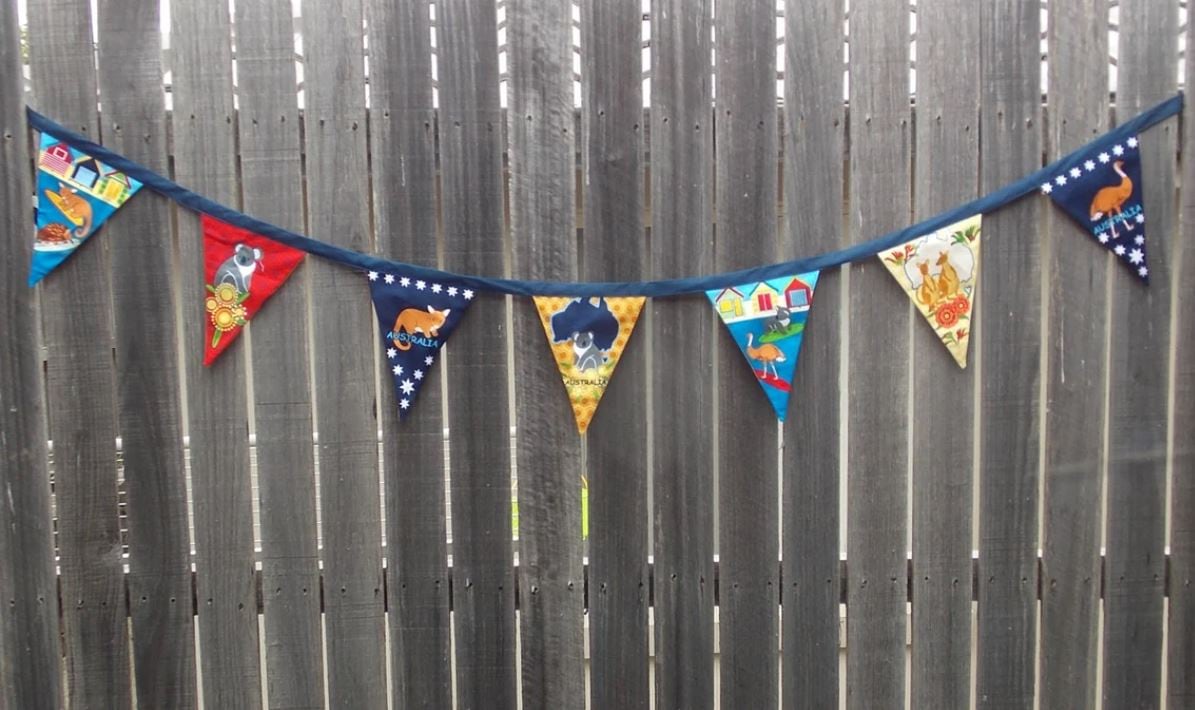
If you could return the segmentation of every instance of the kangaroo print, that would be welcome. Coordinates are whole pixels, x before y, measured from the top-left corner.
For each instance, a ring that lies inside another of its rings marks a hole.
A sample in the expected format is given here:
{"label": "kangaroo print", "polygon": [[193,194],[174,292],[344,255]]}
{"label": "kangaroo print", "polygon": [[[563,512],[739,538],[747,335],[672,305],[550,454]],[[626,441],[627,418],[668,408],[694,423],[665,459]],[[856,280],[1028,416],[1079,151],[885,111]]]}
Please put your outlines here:
{"label": "kangaroo print", "polygon": [[1149,274],[1146,252],[1145,222],[1139,141],[1135,135],[1121,141],[1105,141],[1084,156],[1076,158],[1072,165],[1041,185],[1041,192],[1047,195],[1100,244],[1112,251],[1135,276],[1147,283]]}
{"label": "kangaroo print", "polygon": [[36,229],[32,261],[28,284],[34,285],[66,259],[142,186],[140,182],[96,160],[48,134],[42,133],[38,155]]}
{"label": "kangaroo print", "polygon": [[780,421],[785,421],[792,382],[796,371],[799,352],[819,273],[810,272],[792,276],[707,291],[707,295],[731,336],[748,362]]}
{"label": "kangaroo print", "polygon": [[935,331],[961,369],[966,367],[979,266],[981,227],[981,215],[975,215],[936,231],[916,238],[898,247],[879,253],[878,257]]}

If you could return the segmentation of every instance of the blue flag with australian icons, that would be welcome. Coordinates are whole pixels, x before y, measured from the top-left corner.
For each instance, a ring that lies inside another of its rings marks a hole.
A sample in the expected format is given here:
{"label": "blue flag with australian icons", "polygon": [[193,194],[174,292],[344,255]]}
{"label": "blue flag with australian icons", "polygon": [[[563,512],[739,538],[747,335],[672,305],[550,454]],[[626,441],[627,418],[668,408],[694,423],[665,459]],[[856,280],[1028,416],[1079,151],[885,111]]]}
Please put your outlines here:
{"label": "blue flag with australian icons", "polygon": [[707,291],[707,296],[748,363],[772,405],[779,420],[784,421],[804,330],[819,273],[815,271],[802,274]]}
{"label": "blue flag with australian icons", "polygon": [[1143,188],[1138,137],[1132,136],[1122,141],[1106,140],[1042,184],[1041,191],[1053,200],[1100,244],[1111,250],[1141,281],[1148,282],[1149,273],[1146,254],[1145,219],[1142,200]]}
{"label": "blue flag with australian icons", "polygon": [[420,389],[438,358],[440,350],[460,321],[475,296],[474,290],[446,280],[435,281],[419,278],[396,271],[368,273],[371,295],[380,324],[386,365],[394,379],[400,419],[410,412]]}
{"label": "blue flag with australian icons", "polygon": [[135,179],[75,149],[66,143],[46,133],[42,133],[38,152],[36,233],[28,284],[33,286],[66,259],[117,210],[140,189],[142,184]]}

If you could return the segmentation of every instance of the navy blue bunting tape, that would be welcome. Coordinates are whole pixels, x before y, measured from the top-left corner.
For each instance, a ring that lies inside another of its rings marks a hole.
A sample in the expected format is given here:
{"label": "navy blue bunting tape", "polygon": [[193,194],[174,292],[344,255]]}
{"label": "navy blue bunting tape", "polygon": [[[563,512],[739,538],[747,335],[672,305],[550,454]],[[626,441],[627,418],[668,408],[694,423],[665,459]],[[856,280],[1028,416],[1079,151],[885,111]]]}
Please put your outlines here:
{"label": "navy blue bunting tape", "polygon": [[1126,139],[1182,111],[1184,96],[1180,93],[1143,112],[1073,152],[1003,188],[912,225],[847,248],[810,257],[713,275],[637,282],[551,282],[486,277],[455,273],[386,259],[329,244],[273,225],[208,199],[143,166],[63,126],[27,107],[29,125],[57,138],[142,182],[144,186],[190,209],[255,232],[289,246],[364,271],[401,271],[417,278],[450,280],[477,290],[527,296],[635,296],[662,297],[692,294],[829,268],[861,260],[978,213],[989,213],[1039,189],[1043,182],[1079,163],[1089,150],[1101,141]]}

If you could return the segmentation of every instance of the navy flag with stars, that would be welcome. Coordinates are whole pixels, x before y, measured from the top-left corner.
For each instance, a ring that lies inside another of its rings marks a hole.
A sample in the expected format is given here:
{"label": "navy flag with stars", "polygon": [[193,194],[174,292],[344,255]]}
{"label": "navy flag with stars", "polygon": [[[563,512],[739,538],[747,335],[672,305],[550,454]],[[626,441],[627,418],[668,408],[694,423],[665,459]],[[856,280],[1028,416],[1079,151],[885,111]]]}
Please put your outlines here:
{"label": "navy flag with stars", "polygon": [[1109,249],[1141,280],[1147,282],[1149,273],[1146,255],[1145,218],[1142,199],[1143,189],[1138,138],[1134,136],[1122,141],[1106,140],[1041,185],[1041,191],[1061,207],[1099,243]]}
{"label": "navy flag with stars", "polygon": [[459,323],[475,296],[474,291],[449,281],[433,282],[403,274],[399,271],[389,272],[370,271],[368,275],[372,298],[379,320],[387,366],[394,378],[399,415],[404,418],[411,410],[418,392],[438,358],[440,349]]}

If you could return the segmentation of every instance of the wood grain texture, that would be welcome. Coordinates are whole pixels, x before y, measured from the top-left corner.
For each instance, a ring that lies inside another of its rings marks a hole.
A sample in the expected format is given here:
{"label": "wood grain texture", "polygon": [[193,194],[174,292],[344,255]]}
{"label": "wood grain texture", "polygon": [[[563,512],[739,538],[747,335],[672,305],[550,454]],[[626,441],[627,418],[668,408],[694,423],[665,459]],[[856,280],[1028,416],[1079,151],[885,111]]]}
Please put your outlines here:
{"label": "wood grain texture", "polygon": [[[327,660],[327,693],[332,707],[371,708],[384,706],[386,699],[383,593],[375,383],[377,325],[363,275],[341,265],[316,259],[311,261],[312,326],[314,338],[315,408],[323,533],[324,618]],[[372,251],[369,214],[363,61],[363,18],[360,0],[335,5],[305,1],[302,10],[308,32],[304,33],[306,102],[305,139],[310,233],[321,239],[360,251]]]}
{"label": "wood grain texture", "polygon": [[[877,259],[851,265],[849,305],[848,546],[847,706],[853,710],[888,707],[905,693],[905,658],[907,575],[907,473],[908,309],[904,308],[905,295]],[[850,241],[860,242],[910,221],[910,115],[907,90],[909,52],[907,7],[883,0],[865,0],[851,5],[850,98]]]}
{"label": "wood grain texture", "polygon": [[[653,516],[655,663],[656,707],[665,710],[714,708],[713,657],[713,508],[712,385],[712,350],[716,317],[705,298],[700,297],[652,300]],[[652,4],[651,189],[652,220],[651,265],[656,279],[713,271],[712,214],[713,126],[710,113],[712,100],[709,72],[693,69],[708,66],[711,48],[711,4],[706,0],[653,0]]]}
{"label": "wood grain texture", "polygon": [[[588,430],[586,472],[589,489],[589,632],[591,665],[590,706],[646,710],[650,700],[648,642],[648,576],[647,363],[648,341],[642,317],[628,344]],[[639,0],[586,0],[582,5],[582,98],[584,190],[584,227],[580,257],[583,279],[637,280],[645,277],[646,246],[643,220],[642,105],[640,41],[642,8]]]}
{"label": "wood grain texture", "polygon": [[[312,401],[308,339],[309,265],[301,265],[250,324],[248,335],[251,352],[261,545],[266,687],[269,707],[294,708],[322,708],[324,695],[319,566],[317,543]],[[291,3],[284,1],[236,3],[238,103],[238,130],[243,208],[250,214],[293,230],[304,230],[300,133],[295,89],[294,34]]]}
{"label": "wood grain texture", "polygon": [[[1103,695],[1105,707],[1161,708],[1166,475],[1167,465],[1171,303],[1175,220],[1174,189],[1177,124],[1168,121],[1140,136],[1142,193],[1147,225],[1149,284],[1147,288],[1118,264],[1108,283],[1111,313],[1110,387],[1108,396],[1109,418]],[[1132,0],[1121,3],[1120,48],[1117,83],[1117,119],[1124,120],[1175,92],[1178,11],[1173,3]]]}
{"label": "wood grain texture", "polygon": [[[456,700],[461,710],[515,706],[517,689],[513,565],[511,541],[510,430],[507,340],[507,300],[494,297],[477,298],[454,335],[443,373],[449,382],[448,411],[450,432],[454,636]],[[445,268],[471,273],[499,275],[505,272],[502,129],[499,95],[496,5],[465,0],[447,0],[437,5],[442,205]]]}
{"label": "wood grain texture", "polygon": [[[976,664],[977,700],[980,708],[1029,708],[1033,704],[1036,636],[1037,511],[1040,428],[1040,241],[1032,238],[1004,239],[999,248],[984,250],[981,279],[996,288],[984,288],[978,300],[978,339],[981,388],[978,631]],[[1041,165],[1040,94],[1040,5],[1032,0],[998,0],[981,6],[981,155],[981,192],[989,192]],[[987,235],[1032,235],[1038,230],[1040,202],[1028,198],[985,217],[983,228]]]}
{"label": "wood grain texture", "polygon": [[[187,396],[187,421],[194,516],[196,585],[201,675],[205,707],[261,708],[261,691],[248,430],[248,401],[244,341],[232,345],[210,368],[203,365],[208,339],[203,301],[207,282],[203,237],[198,215],[183,212],[178,219],[183,312],[183,359]],[[213,0],[175,4],[171,11],[174,61],[172,126],[175,179],[224,204],[236,204],[238,190],[234,117],[230,17],[227,3]]]}
{"label": "wood grain texture", "polygon": [[[39,710],[61,707],[64,699],[60,670],[59,627],[46,444],[46,426],[35,292],[26,285],[31,254],[29,197],[33,191],[24,110],[24,96],[16,2],[0,4],[0,125],[0,161],[8,170],[0,188],[0,247],[5,255],[0,283],[0,310],[6,335],[0,348],[0,476],[4,504],[0,506],[0,584],[0,707]],[[102,635],[102,619],[91,627]],[[97,694],[104,689],[91,687],[88,691]]]}
{"label": "wood grain texture", "polygon": [[[831,708],[839,706],[840,524],[841,428],[840,424],[841,318],[845,318],[841,268],[820,273],[791,395],[793,405],[783,431],[782,550],[783,554],[781,694],[784,710]],[[785,8],[785,66],[801,69],[785,72],[784,99],[783,173],[786,231],[778,240],[781,258],[832,251],[843,246],[843,165],[846,124],[843,97],[842,47],[845,6],[843,0],[788,1]]]}
{"label": "wood grain texture", "polygon": [[[41,281],[42,339],[45,349],[46,402],[50,438],[54,443],[59,559],[65,665],[64,688],[70,708],[129,708],[131,703],[127,618],[118,514],[114,412],[115,386],[112,370],[112,315],[106,240],[103,233]],[[79,35],[89,36],[93,30],[87,7],[78,3],[42,1],[29,4],[29,32],[39,39],[31,44],[30,68],[39,110],[89,136],[97,136],[96,73],[92,46],[75,41]],[[78,338],[79,332],[88,332],[90,337]]]}
{"label": "wood grain texture", "polygon": [[[520,632],[522,703],[528,707],[559,708],[584,707],[583,573],[580,506],[581,446],[568,397],[549,353],[537,309],[529,298],[514,301],[515,393],[518,456]],[[514,272],[519,278],[569,280],[577,276],[575,221],[571,1],[512,0],[507,6],[510,75],[507,126],[509,140],[511,228]]]}
{"label": "wood grain texture", "polygon": [[[971,576],[975,365],[960,370],[934,329],[915,311],[911,355],[913,361],[911,442],[912,550],[912,593],[910,694],[911,708],[964,708],[970,704],[971,626],[972,599]],[[927,4],[918,8],[917,37],[916,155],[914,177],[914,220],[921,220],[977,197],[979,158],[979,56],[974,50],[979,40],[979,19],[968,0]],[[986,298],[981,256],[977,299]]]}
{"label": "wood grain texture", "polygon": [[[445,516],[442,368],[433,368],[420,391],[418,415],[401,422],[389,372],[382,375],[383,468],[386,484],[386,553],[389,597],[390,657],[396,706],[416,708],[452,707],[451,640]],[[435,115],[432,88],[429,3],[421,0],[398,2],[371,0],[367,8],[371,62],[371,141],[375,225],[379,251],[389,257],[420,264],[438,264],[436,233]]]}
{"label": "wood grain texture", "polygon": [[[753,364],[745,360],[727,331],[715,337],[717,367],[719,542],[720,699],[722,707],[776,707],[778,700],[778,567],[777,432],[776,416],[753,373]],[[722,272],[776,260],[777,145],[775,1],[756,0],[718,6],[716,18],[716,208],[715,269]]]}
{"label": "wood grain texture", "polygon": [[[1099,687],[1096,681],[1101,560],[1104,393],[1108,252],[1091,246],[1089,235],[1060,210],[1046,206],[1048,233],[1048,310],[1045,431],[1046,451],[1044,478],[1041,602],[1040,707],[1095,707]],[[1107,4],[1098,0],[1059,0],[1049,5],[1049,111],[1048,159],[1075,149],[1107,129]]]}
{"label": "wood grain texture", "polygon": [[[136,696],[139,707],[195,707],[197,696],[190,567],[174,293],[171,284],[172,261],[170,204],[146,193],[130,201],[104,225],[104,235],[111,249],[111,278],[115,319],[115,360],[118,431],[122,440],[128,515],[129,557],[128,594],[130,599]],[[160,60],[160,8],[129,0],[107,0],[99,5],[98,36],[99,89],[106,100],[102,131],[105,145],[161,174],[167,172],[167,140]]]}

